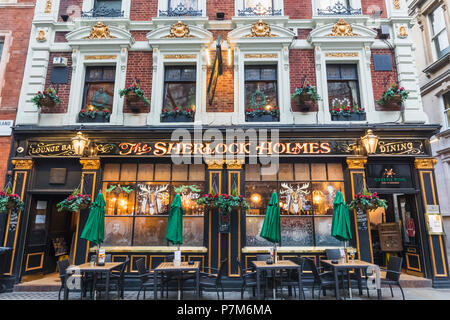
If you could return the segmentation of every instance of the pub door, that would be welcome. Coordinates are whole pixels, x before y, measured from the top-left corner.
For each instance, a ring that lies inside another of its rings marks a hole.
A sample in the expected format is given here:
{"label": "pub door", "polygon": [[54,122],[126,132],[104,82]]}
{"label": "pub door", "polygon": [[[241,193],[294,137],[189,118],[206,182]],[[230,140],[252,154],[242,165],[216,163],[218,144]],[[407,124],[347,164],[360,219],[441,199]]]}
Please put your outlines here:
{"label": "pub door", "polygon": [[[205,231],[208,250],[208,267],[219,268],[222,260],[228,259],[222,276],[234,277],[238,277],[240,274],[236,261],[241,259],[242,238],[243,240],[244,214],[241,209],[233,210],[230,215],[222,214],[216,209],[209,211],[206,215]],[[209,166],[207,178],[210,193],[213,189],[216,194],[232,194],[233,190],[237,190],[239,195],[244,194],[244,172],[241,167],[236,169],[228,168],[219,168],[215,169]]]}
{"label": "pub door", "polygon": [[66,196],[49,196],[37,195],[32,197],[30,212],[28,230],[24,254],[23,275],[40,274],[44,275],[50,273],[57,272],[57,261],[69,255],[69,249],[71,244],[74,227],[73,217],[72,213],[64,211],[58,212],[56,204],[64,199]]}

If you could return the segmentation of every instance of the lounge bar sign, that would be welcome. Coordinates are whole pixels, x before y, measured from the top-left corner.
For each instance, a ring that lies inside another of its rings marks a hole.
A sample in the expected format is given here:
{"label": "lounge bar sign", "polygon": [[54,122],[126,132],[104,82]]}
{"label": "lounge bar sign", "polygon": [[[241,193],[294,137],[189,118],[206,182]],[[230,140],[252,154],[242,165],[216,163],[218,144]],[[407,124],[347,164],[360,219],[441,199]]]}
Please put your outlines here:
{"label": "lounge bar sign", "polygon": [[[289,141],[267,141],[218,143],[200,142],[150,141],[152,142],[130,141],[111,143],[93,142],[92,144],[98,156],[152,156],[159,157],[175,155],[258,155],[280,155],[284,156],[315,155],[349,155],[353,154],[353,150],[349,147],[352,141],[326,141],[308,140],[298,141],[293,140]],[[46,157],[75,156],[70,142],[36,142],[30,141],[28,144],[28,156]],[[396,154],[398,153],[384,153],[386,154]],[[422,148],[421,154],[425,153]]]}

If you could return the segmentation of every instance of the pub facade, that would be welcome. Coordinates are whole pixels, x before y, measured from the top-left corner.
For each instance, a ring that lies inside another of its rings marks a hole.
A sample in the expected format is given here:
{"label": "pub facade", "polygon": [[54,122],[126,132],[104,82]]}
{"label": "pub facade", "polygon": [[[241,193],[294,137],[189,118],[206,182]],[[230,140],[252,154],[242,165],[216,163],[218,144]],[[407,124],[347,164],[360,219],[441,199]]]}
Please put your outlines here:
{"label": "pub facade", "polygon": [[[17,283],[30,274],[54,272],[59,254],[68,256],[73,264],[88,262],[94,246],[80,237],[89,213],[88,209],[76,213],[58,212],[55,205],[76,189],[95,198],[101,192],[105,198],[105,240],[102,245],[115,261],[130,260],[127,274],[137,273],[135,262],[143,257],[148,268],[154,268],[176,249],[164,240],[170,204],[179,186],[191,186],[182,191],[184,240],[182,247],[182,259],[200,261],[203,267],[217,267],[225,258],[227,280],[239,279],[238,259],[246,269],[259,253],[267,253],[271,244],[259,236],[270,194],[276,190],[280,198],[282,236],[279,251],[281,260],[301,256],[312,257],[318,264],[325,256],[325,248],[344,246],[330,235],[334,195],[341,190],[347,202],[364,189],[377,193],[388,202],[388,210],[368,212],[351,211],[352,240],[347,244],[356,249],[358,258],[384,266],[389,255],[403,256],[403,272],[432,279],[435,287],[449,287],[445,236],[436,224],[440,217],[429,139],[439,128],[428,122],[422,106],[414,67],[413,44],[408,35],[407,7],[404,1],[326,1],[224,1],[220,4],[203,1],[68,1],[42,0],[37,2],[14,136],[10,166],[13,171],[13,191],[21,196],[26,205],[22,212],[12,211],[2,217],[4,244],[13,248],[9,275]],[[227,194],[236,192],[245,197],[250,206],[250,210],[233,210],[225,227],[216,211],[197,205],[196,199],[211,191]],[[393,82],[409,91],[408,99],[396,104],[380,103],[382,96]],[[30,101],[36,92],[54,87],[61,102],[48,106],[37,106]],[[121,91],[134,86],[142,90],[147,99],[130,99]],[[303,100],[294,93],[312,86],[320,98]],[[397,230],[386,228],[389,223],[397,225]]]}

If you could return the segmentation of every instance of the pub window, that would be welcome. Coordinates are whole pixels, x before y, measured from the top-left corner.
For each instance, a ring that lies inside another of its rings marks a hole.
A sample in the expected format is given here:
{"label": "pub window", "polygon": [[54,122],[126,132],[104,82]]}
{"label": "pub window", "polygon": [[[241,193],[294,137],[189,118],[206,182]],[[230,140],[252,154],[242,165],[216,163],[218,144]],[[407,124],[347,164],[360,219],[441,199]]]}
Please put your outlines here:
{"label": "pub window", "polygon": [[448,35],[447,30],[445,23],[445,11],[441,5],[430,14],[431,30],[432,41],[435,47],[437,56],[438,59],[445,55],[446,53],[450,52],[450,48]]}
{"label": "pub window", "polygon": [[273,175],[264,175],[260,165],[246,165],[246,179],[245,196],[250,205],[246,218],[247,246],[267,246],[271,244],[259,236],[268,204],[272,192],[276,191],[279,195],[281,235],[281,246],[331,246],[340,245],[339,241],[331,236],[331,226],[333,206],[335,194],[339,189],[344,195],[344,177],[341,163],[280,163],[278,173]]}
{"label": "pub window", "polygon": [[86,68],[86,73],[84,89],[83,102],[82,110],[79,117],[79,122],[109,122],[109,118],[111,114],[114,96],[115,73],[116,71],[115,67],[110,66],[106,67],[93,66]]}
{"label": "pub window", "polygon": [[358,75],[356,64],[327,64],[327,83],[330,111],[337,108],[342,109],[350,107],[352,110],[356,110],[356,108],[360,107],[360,97]]}
{"label": "pub window", "polygon": [[194,192],[189,189],[182,192],[183,216],[183,241],[185,245],[203,246],[203,207],[197,205],[196,200],[204,190],[205,173],[204,165],[173,165],[169,163],[109,163],[104,165],[103,176],[103,193],[106,201],[105,216],[105,245],[116,246],[138,246],[167,245],[165,235],[170,205],[175,195],[174,187],[193,185],[201,192]]}
{"label": "pub window", "polygon": [[450,91],[448,92],[447,92],[443,95],[444,111],[445,124],[447,128],[450,128]]}
{"label": "pub window", "polygon": [[[279,121],[279,112],[274,112],[275,110],[279,110],[277,102],[277,65],[269,65],[257,66],[251,65],[245,67],[245,91],[246,121]],[[258,115],[258,111],[265,111],[264,116],[269,116],[265,119]]]}
{"label": "pub window", "polygon": [[196,66],[168,66],[165,68],[164,83],[164,99],[161,117],[161,122],[193,122],[196,105]]}

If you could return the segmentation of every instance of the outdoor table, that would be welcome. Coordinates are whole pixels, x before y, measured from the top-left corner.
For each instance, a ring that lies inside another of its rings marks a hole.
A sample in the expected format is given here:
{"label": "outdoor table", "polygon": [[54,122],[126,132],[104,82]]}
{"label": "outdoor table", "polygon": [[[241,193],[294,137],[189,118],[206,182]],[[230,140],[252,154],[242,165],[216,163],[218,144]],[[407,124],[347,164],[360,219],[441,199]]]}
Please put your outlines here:
{"label": "outdoor table", "polygon": [[[181,262],[179,266],[175,266],[173,262],[164,262],[158,265],[154,270],[154,299],[157,300],[157,291],[158,273],[171,272],[184,272],[195,271],[196,275],[196,291],[197,299],[199,299],[199,283],[200,265],[200,261],[195,261],[192,265],[187,262]],[[178,300],[180,300],[180,285],[178,282]]]}
{"label": "outdoor table", "polygon": [[277,270],[297,270],[298,272],[299,295],[299,299],[304,299],[302,287],[301,276],[301,266],[289,260],[279,260],[277,263],[269,264],[265,261],[252,261],[252,262],[256,269],[257,293],[258,300],[261,300],[260,280],[260,276],[263,271],[274,271],[273,273],[275,274]]}
{"label": "outdoor table", "polygon": [[360,260],[354,259],[356,260],[351,260],[346,262],[342,260],[338,260],[338,263],[334,264],[331,260],[321,260],[321,262],[326,264],[332,267],[334,275],[335,285],[335,291],[336,299],[340,300],[338,275],[340,271],[348,271],[352,269],[366,270],[370,267],[374,267],[376,271],[378,268],[378,272],[376,272],[377,282],[377,289],[378,299],[381,300],[382,298],[381,294],[380,279],[379,267],[377,265]]}
{"label": "outdoor table", "polygon": [[[90,262],[86,263],[76,266],[70,266],[67,270],[67,274],[71,274],[75,271],[79,271],[79,273],[93,273],[95,278],[95,273],[106,273],[105,284],[105,291],[106,299],[109,300],[109,288],[110,276],[113,270],[125,263],[125,261],[121,262],[107,262],[102,266],[94,265],[93,267]],[[67,300],[68,296],[68,289],[66,283],[64,286],[64,299]],[[66,281],[67,283],[67,278]]]}

